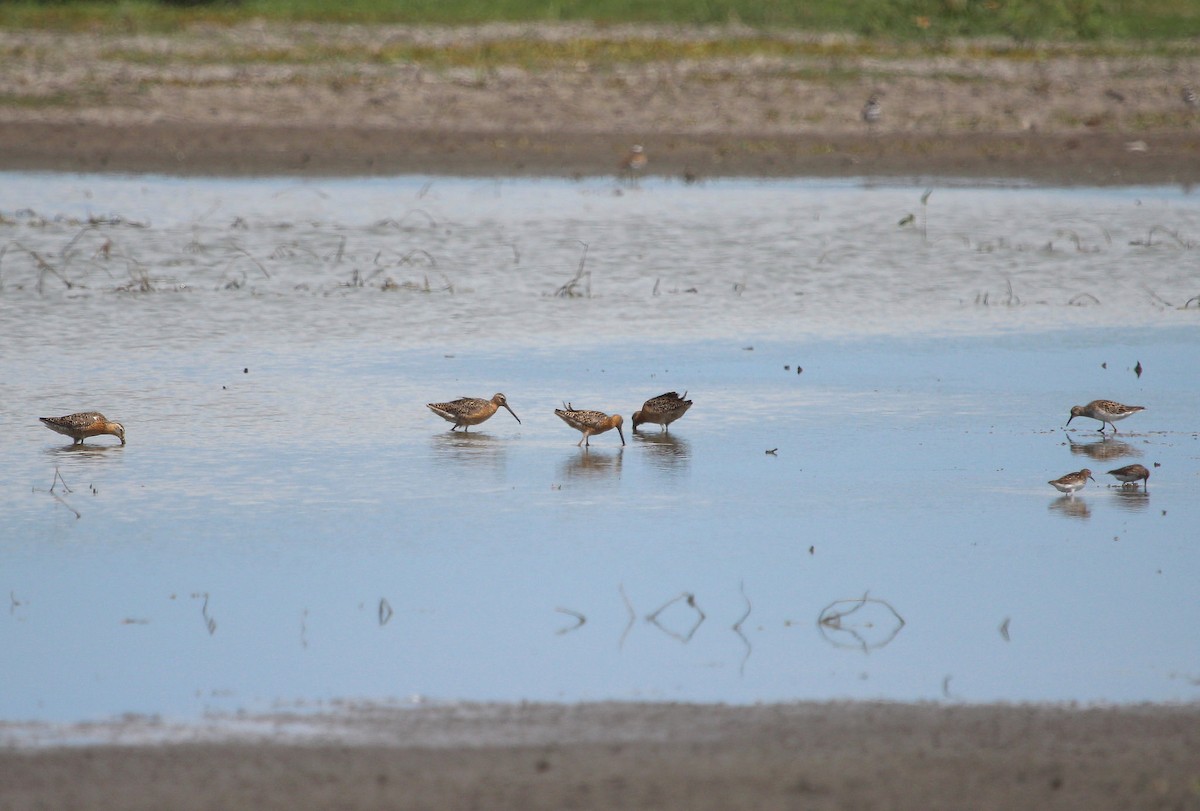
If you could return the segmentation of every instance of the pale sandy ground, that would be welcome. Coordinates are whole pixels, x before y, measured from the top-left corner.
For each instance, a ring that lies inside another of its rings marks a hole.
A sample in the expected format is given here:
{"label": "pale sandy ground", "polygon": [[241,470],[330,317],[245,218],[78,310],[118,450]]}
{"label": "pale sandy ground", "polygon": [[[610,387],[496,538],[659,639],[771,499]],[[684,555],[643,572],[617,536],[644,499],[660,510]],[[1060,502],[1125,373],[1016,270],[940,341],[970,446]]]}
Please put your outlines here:
{"label": "pale sandy ground", "polygon": [[[846,55],[814,38],[812,56],[624,66],[577,64],[541,70],[434,69],[371,59],[383,43],[598,36],[589,27],[493,27],[469,30],[250,28],[200,31],[172,39],[0,32],[0,169],[150,171],[189,174],[379,174],[400,172],[587,175],[611,173],[630,143],[645,144],[653,173],[700,179],[725,175],[948,175],[1024,178],[1061,183],[1193,183],[1200,175],[1200,112],[1184,103],[1180,88],[1200,79],[1200,54],[1091,58],[1068,50],[1020,58],[975,56],[970,48],[937,57]],[[67,729],[0,724],[0,809],[562,809],[1200,809],[1200,705],[1104,708],[801,703],[741,708],[643,704],[352,709],[335,717],[245,719],[180,729],[134,719]],[[723,36],[729,33],[604,29],[603,37]],[[344,49],[343,59],[310,63],[297,55],[313,44]],[[872,92],[884,103],[883,119],[870,129],[859,117]],[[272,62],[231,58],[248,50],[279,54]]]}

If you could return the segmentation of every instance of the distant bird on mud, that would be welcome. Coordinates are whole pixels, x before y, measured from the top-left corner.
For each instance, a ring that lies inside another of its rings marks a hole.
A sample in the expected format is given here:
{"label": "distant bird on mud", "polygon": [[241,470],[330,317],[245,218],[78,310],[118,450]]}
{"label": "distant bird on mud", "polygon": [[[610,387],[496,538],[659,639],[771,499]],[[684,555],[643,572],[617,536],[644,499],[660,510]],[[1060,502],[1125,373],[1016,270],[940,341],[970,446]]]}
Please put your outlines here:
{"label": "distant bird on mud", "polygon": [[865,103],[861,111],[861,117],[863,122],[867,124],[869,128],[873,128],[880,120],[882,115],[882,107],[876,94],[872,94]]}
{"label": "distant bird on mud", "polygon": [[1187,107],[1195,108],[1200,107],[1200,98],[1194,88],[1189,85],[1181,88],[1180,95],[1183,102]]}
{"label": "distant bird on mud", "polygon": [[504,394],[498,392],[489,400],[474,398],[465,398],[443,403],[431,403],[426,406],[443,419],[454,423],[451,432],[460,427],[466,432],[469,426],[480,424],[494,415],[501,406],[507,409],[520,424],[521,421],[508,404]]}
{"label": "distant bird on mud", "polygon": [[126,445],[125,430],[121,423],[110,421],[98,412],[81,412],[59,417],[43,417],[39,418],[44,425],[55,432],[71,437],[75,440],[74,444],[82,445],[85,438],[103,435],[112,435],[119,438],[121,445]]}
{"label": "distant bird on mud", "polygon": [[1069,496],[1073,497],[1074,493],[1084,487],[1087,479],[1091,479],[1095,481],[1091,475],[1091,471],[1085,468],[1079,471],[1067,474],[1058,479],[1047,482],[1059,491],[1065,493]]}
{"label": "distant bird on mud", "polygon": [[629,151],[621,161],[619,165],[619,170],[622,177],[635,181],[644,170],[648,162],[643,146],[639,144],[634,144]]}
{"label": "distant bird on mud", "polygon": [[693,401],[686,399],[687,391],[682,397],[673,391],[662,394],[646,401],[641,410],[636,411],[632,416],[632,426],[635,433],[640,424],[651,423],[661,425],[664,431],[669,431],[669,424],[682,417],[691,406]]}

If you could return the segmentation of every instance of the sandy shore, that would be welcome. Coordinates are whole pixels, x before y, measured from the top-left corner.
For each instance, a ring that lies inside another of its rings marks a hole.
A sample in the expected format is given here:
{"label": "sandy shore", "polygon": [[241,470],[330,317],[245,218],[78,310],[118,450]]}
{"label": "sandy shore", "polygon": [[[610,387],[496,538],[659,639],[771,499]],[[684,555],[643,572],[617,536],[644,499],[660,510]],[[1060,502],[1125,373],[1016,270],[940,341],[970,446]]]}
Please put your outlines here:
{"label": "sandy shore", "polygon": [[[533,65],[497,63],[431,65],[396,57],[407,52],[473,54],[472,48],[536,42],[553,54],[569,53],[576,43],[611,46],[647,41],[678,48],[719,39],[750,40],[757,34],[737,29],[600,28],[585,26],[490,26],[474,29],[254,27],[198,30],[169,37],[0,31],[0,169],[145,172],[189,174],[383,174],[406,173],[610,175],[631,144],[642,143],[649,157],[646,173],[700,179],[719,176],[942,176],[1022,178],[1055,183],[1191,183],[1200,178],[1200,110],[1185,103],[1181,91],[1200,74],[1200,55],[1094,55],[1064,46],[1029,52],[962,42],[929,54],[838,39],[777,35],[764,55],[624,63],[595,57]],[[869,96],[879,98],[883,116],[869,126],[860,115]]]}
{"label": "sandy shore", "polygon": [[[1064,708],[802,703],[741,708],[626,704],[427,707],[412,709],[363,708],[301,721],[292,716],[240,721],[222,742],[213,734],[166,734],[158,724],[129,721],[74,732],[86,740],[110,735],[119,745],[0,750],[0,808],[145,809],[253,808],[298,810],[311,808],[668,809],[884,808],[905,809],[1200,809],[1200,707]],[[168,744],[135,744],[137,738],[174,740]]]}

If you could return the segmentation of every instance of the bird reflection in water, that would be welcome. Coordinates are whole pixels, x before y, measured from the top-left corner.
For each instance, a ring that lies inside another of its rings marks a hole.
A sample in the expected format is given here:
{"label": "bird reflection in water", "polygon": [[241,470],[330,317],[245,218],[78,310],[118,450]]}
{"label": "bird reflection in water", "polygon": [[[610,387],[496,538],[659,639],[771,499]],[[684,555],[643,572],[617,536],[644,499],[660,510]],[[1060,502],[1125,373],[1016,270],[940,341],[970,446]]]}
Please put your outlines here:
{"label": "bird reflection in water", "polygon": [[688,468],[692,456],[689,441],[664,432],[635,433],[632,441],[645,449],[645,456],[654,467],[664,471],[679,472]]}
{"label": "bird reflection in water", "polygon": [[565,479],[576,478],[619,478],[623,462],[623,449],[619,449],[614,452],[602,451],[587,448],[583,448],[565,461],[560,468],[561,477]]}
{"label": "bird reflection in water", "polygon": [[1051,502],[1049,506],[1050,510],[1072,518],[1086,519],[1090,517],[1090,509],[1084,499],[1080,498],[1076,498],[1069,495],[1065,495]]}
{"label": "bird reflection in water", "polygon": [[434,452],[433,457],[436,461],[444,461],[456,464],[465,463],[499,467],[505,463],[506,443],[485,432],[443,432],[431,435],[431,441]]}
{"label": "bird reflection in water", "polygon": [[1070,435],[1066,434],[1069,447],[1072,454],[1083,455],[1095,460],[1106,461],[1122,457],[1143,455],[1141,451],[1127,443],[1109,436],[1089,442],[1076,442]]}
{"label": "bird reflection in water", "polygon": [[1148,492],[1127,486],[1114,487],[1115,504],[1120,508],[1127,511],[1135,512],[1144,510],[1149,506],[1150,496]]}

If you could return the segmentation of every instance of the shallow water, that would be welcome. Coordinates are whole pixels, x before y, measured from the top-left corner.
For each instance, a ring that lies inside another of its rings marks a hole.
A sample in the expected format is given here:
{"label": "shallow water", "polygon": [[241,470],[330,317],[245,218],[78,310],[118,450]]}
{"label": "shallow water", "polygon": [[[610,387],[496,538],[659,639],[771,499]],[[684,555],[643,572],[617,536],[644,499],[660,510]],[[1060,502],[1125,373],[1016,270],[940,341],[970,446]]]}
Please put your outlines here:
{"label": "shallow water", "polygon": [[[513,700],[645,699],[741,702],[833,698],[993,700],[1170,701],[1200,698],[1198,499],[1200,472],[1198,321],[1200,214],[1198,200],[1175,189],[935,188],[923,213],[920,187],[803,182],[676,184],[404,178],[315,182],[11,175],[0,178],[0,369],[7,384],[0,412],[0,590],[10,605],[0,616],[0,718],[68,721],[134,712],[179,717],[354,699]],[[562,402],[629,415],[647,396],[686,389],[696,405],[669,433],[603,434],[586,452],[552,410]],[[504,391],[522,423],[503,411],[471,434],[453,433],[423,403]],[[130,444],[100,437],[74,449],[35,419],[93,407],[126,424]],[[1148,407],[1102,440],[1089,419],[1063,429],[1069,407],[1100,396]],[[1136,460],[1153,469],[1148,493],[1117,488],[1104,472]],[[1071,500],[1045,481],[1086,465],[1098,481]],[[579,265],[588,245],[577,297],[555,296]]]}

